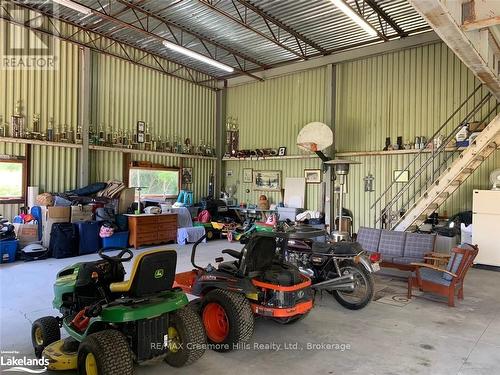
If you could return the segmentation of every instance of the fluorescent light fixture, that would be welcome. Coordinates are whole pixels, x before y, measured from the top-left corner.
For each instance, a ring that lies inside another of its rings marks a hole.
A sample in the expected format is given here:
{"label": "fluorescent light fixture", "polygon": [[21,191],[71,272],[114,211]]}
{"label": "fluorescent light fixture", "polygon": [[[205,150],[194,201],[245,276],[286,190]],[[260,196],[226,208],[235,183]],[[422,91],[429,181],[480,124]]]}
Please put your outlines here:
{"label": "fluorescent light fixture", "polygon": [[198,53],[176,44],[168,41],[163,41],[163,44],[168,48],[172,50],[200,61],[230,73],[234,71],[234,68],[207,57]]}
{"label": "fluorescent light fixture", "polygon": [[91,9],[79,4],[74,2],[70,0],[53,0],[53,2],[65,7],[72,9],[86,15],[90,15],[93,11]]}
{"label": "fluorescent light fixture", "polygon": [[334,5],[364,30],[371,36],[377,36],[378,34],[376,30],[365,20],[358,14],[347,4],[342,0],[330,0]]}

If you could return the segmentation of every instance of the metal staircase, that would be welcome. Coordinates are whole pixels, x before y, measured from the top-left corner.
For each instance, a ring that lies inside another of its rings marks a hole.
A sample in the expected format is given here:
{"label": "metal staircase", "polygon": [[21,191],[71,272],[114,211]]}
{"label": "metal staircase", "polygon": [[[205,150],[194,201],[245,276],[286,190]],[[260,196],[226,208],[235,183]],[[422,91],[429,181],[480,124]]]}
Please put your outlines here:
{"label": "metal staircase", "polygon": [[[486,93],[474,106],[473,104],[481,90],[479,85],[441,126],[429,140],[427,145],[435,145],[434,140],[442,134],[447,132],[439,147],[425,148],[413,156],[401,173],[408,170],[411,176],[408,182],[403,184],[393,181],[370,208],[375,212],[375,227],[382,227],[399,231],[414,230],[420,226],[428,217],[432,213],[440,207],[451,195],[482,163],[492,153],[500,146],[500,114],[489,123],[491,117],[496,114],[499,103],[491,104],[492,94]],[[481,132],[469,146],[459,153],[457,148],[446,147],[455,137],[458,131],[465,125],[482,114],[481,123],[489,122],[485,129]],[[457,126],[453,127],[454,120],[465,110],[466,114],[459,122]]]}

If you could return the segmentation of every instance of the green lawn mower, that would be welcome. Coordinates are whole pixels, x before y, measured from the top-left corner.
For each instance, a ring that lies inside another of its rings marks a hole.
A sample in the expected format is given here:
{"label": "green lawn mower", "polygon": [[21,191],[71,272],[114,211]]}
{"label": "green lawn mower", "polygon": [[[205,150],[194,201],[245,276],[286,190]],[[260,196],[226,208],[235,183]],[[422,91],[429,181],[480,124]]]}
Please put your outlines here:
{"label": "green lawn mower", "polygon": [[[137,256],[129,280],[124,281],[125,270],[122,263],[132,259],[134,253],[124,248],[106,248],[99,251],[100,260],[89,262],[81,262],[65,268],[58,273],[54,288],[53,306],[61,312],[62,316],[58,317],[49,316],[38,319],[32,324],[32,340],[36,356],[48,359],[50,370],[66,370],[77,369],[80,375],[129,375],[134,373],[134,362],[139,364],[162,358],[171,366],[180,367],[194,362],[203,355],[206,345],[204,328],[198,315],[188,307],[188,299],[182,290],[173,287],[177,256],[175,250],[160,250],[145,252]],[[116,256],[104,254],[109,250],[121,250]],[[61,339],[61,327],[67,331],[69,338]]]}

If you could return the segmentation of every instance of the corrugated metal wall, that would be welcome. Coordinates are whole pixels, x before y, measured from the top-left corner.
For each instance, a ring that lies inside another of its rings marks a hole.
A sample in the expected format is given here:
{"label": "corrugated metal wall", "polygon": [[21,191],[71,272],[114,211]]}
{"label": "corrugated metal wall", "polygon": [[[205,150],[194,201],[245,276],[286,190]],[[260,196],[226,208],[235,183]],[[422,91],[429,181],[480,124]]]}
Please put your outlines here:
{"label": "corrugated metal wall", "polygon": [[[415,136],[431,136],[479,83],[472,74],[442,42],[401,51],[339,64],[336,69],[336,111],[335,126],[338,152],[383,150],[386,137],[390,137],[393,144],[398,136],[402,136],[404,142],[414,141]],[[240,148],[256,148],[286,146],[296,154],[295,138],[301,128],[310,121],[323,121],[325,104],[325,69],[317,69],[228,89],[227,115],[238,117],[240,124]],[[355,214],[355,226],[370,225],[374,213],[369,210],[370,205],[391,183],[393,170],[403,168],[409,161],[412,155],[352,156],[362,164],[351,167],[348,183],[347,207]],[[303,168],[318,168],[320,162],[316,160],[284,160],[280,161],[225,161],[225,170],[233,170],[233,177],[226,177],[226,185],[242,181],[242,168],[265,169],[282,169],[284,176],[297,177],[303,175]],[[488,174],[500,165],[500,155],[497,151],[453,196],[442,209],[451,214],[472,207],[472,188],[488,188]],[[458,113],[448,127],[448,131],[459,123],[460,119],[487,93],[483,88],[466,107]],[[239,188],[237,197],[251,203],[256,203],[259,192],[245,193],[246,183]],[[375,176],[375,192],[364,193],[363,179],[369,172]],[[477,121],[494,107],[495,103],[492,99],[477,116]],[[314,208],[317,192],[307,193],[308,208]]]}
{"label": "corrugated metal wall", "polygon": [[[93,53],[93,92],[97,97],[92,120],[94,126],[105,127],[111,126],[113,131],[124,130],[135,131],[137,120],[145,121],[153,135],[171,139],[176,136],[183,141],[188,138],[197,146],[201,141],[215,145],[215,93],[207,89],[113,57]],[[91,159],[90,168],[92,181],[106,181],[113,178],[122,179],[122,156],[120,152],[102,151],[91,151]],[[193,167],[193,191],[196,199],[207,195],[209,177],[213,170],[215,163],[209,160],[183,159],[183,166]],[[132,160],[147,160],[170,166],[181,166],[181,158],[160,156],[132,155]]]}
{"label": "corrugated metal wall", "polygon": [[[46,130],[49,118],[53,117],[56,125],[67,125],[76,127],[77,121],[79,52],[75,45],[54,39],[55,53],[59,61],[58,70],[0,70],[0,113],[8,122],[15,110],[16,102],[22,99],[23,113],[26,117],[26,123],[31,126],[33,114],[40,114],[42,129]],[[43,146],[32,146],[31,185],[39,186],[42,191],[60,191],[76,187],[77,171],[77,150]],[[0,154],[24,155],[24,145],[0,142]],[[9,218],[16,214],[18,209],[18,205],[0,205],[0,212]],[[17,27],[0,20],[0,26],[1,36],[5,33],[8,27]],[[41,36],[46,42],[47,36]]]}
{"label": "corrugated metal wall", "polygon": [[[301,128],[306,124],[313,121],[324,122],[326,117],[324,100],[326,81],[326,68],[324,67],[264,81],[230,88],[227,94],[227,116],[237,117],[240,130],[240,149],[272,148],[287,147],[287,155],[298,155],[299,151],[296,145],[296,137]],[[247,167],[256,170],[282,170],[282,179],[289,177],[304,177],[304,169],[313,169],[321,167],[318,159],[305,160],[289,159],[289,160],[247,161],[243,162],[233,161],[225,162],[225,169],[233,171],[233,177],[226,177],[223,186],[229,186],[242,181],[242,170]],[[257,203],[261,192],[251,190],[251,184],[243,184],[238,187],[237,195],[238,199],[247,203]],[[313,209],[317,208],[319,185],[308,185],[306,196],[309,208]],[[279,193],[267,193],[272,203],[277,203],[282,201]],[[246,188],[250,189],[250,194],[245,193]]]}
{"label": "corrugated metal wall", "polygon": [[[341,151],[368,151],[381,150],[385,145],[385,138],[390,136],[392,144],[396,143],[397,136],[402,136],[405,143],[414,141],[415,136],[425,136],[429,138],[436,131],[475,88],[480,83],[443,42],[360,60],[343,63],[337,66],[337,109],[336,114],[337,148]],[[392,181],[393,170],[404,168],[414,155],[385,155],[383,156],[365,156],[353,158],[363,163],[352,167],[349,177],[349,192],[347,196],[347,205],[355,214],[355,225],[372,225],[375,212],[368,210],[371,205]],[[462,210],[472,209],[472,188],[489,188],[488,175],[494,169],[500,167],[499,152],[495,152],[440,209],[443,214],[444,210],[450,215]],[[446,128],[449,133],[488,91],[483,88],[474,97],[453,119]],[[363,179],[370,172],[375,178],[375,192],[364,192]],[[496,103],[492,98],[474,118],[478,121],[485,117],[487,113],[493,109]]]}

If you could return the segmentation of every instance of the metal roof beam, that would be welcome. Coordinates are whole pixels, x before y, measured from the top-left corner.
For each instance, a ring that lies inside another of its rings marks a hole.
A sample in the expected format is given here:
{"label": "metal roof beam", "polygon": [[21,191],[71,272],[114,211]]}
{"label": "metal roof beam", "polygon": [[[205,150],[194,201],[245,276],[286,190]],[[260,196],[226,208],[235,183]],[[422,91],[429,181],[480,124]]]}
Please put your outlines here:
{"label": "metal roof beam", "polygon": [[405,37],[409,35],[385,12],[383,10],[374,0],[364,0],[389,26],[401,37]]}
{"label": "metal roof beam", "polygon": [[307,56],[297,52],[291,48],[285,45],[278,40],[252,27],[244,20],[239,19],[233,16],[225,11],[221,9],[216,6],[217,4],[210,0],[197,0],[202,4],[203,4],[212,10],[220,14],[236,23],[266,39],[271,42],[293,54],[301,59],[307,59]]}
{"label": "metal roof beam", "polygon": [[[78,38],[78,33],[72,32],[67,35],[63,34],[60,30],[56,29],[51,20],[56,18],[51,14],[35,7],[26,5],[25,3],[14,3],[15,6],[36,12],[46,17],[48,21],[52,26],[52,29],[31,27],[10,17],[9,11],[5,7],[5,5],[0,6],[5,12],[0,12],[0,18],[8,22],[19,26],[23,26],[35,32],[43,33],[80,46],[89,48],[100,53],[118,58],[143,67],[154,70],[166,75],[176,78],[213,90],[217,90],[217,84],[218,78],[202,72],[197,71],[176,62],[170,61],[163,56],[146,51],[138,48],[133,44],[117,40],[102,33],[87,29],[73,22],[62,19],[58,19],[59,21],[72,26],[87,34],[88,38]],[[126,47],[131,48],[134,52],[134,56],[131,56],[129,52],[122,54],[108,50],[113,45],[118,45],[122,51],[126,51]],[[148,56],[155,60],[156,66],[142,62]],[[169,63],[173,64],[180,68],[172,71],[168,68]],[[135,51],[139,51],[144,54],[139,58],[135,58]],[[200,75],[199,79],[195,79],[190,70]],[[104,46],[103,39],[106,39],[112,43]],[[191,78],[181,75],[184,70]],[[165,60],[167,67],[164,66],[159,59]],[[98,38],[93,39],[92,34],[97,35]],[[204,84],[207,82],[212,82],[212,84]],[[204,78],[209,76],[209,79]]]}
{"label": "metal roof beam", "polygon": [[[123,27],[143,34],[156,39],[162,42],[169,40],[163,37],[149,31],[144,27],[139,27],[123,21],[119,19],[114,17],[91,8],[93,14],[116,24]],[[178,62],[172,61],[175,63],[183,66],[187,68],[188,74],[191,74],[190,70],[198,72],[214,78],[219,80],[219,78],[207,73]],[[234,70],[243,74],[248,75],[253,78],[259,80],[263,80],[247,72],[240,71],[237,69]],[[158,57],[166,59],[166,57],[155,53]],[[93,29],[80,26],[79,27],[92,31]],[[141,49],[140,47],[134,46],[134,48]],[[76,3],[80,5],[78,2],[74,1]],[[138,17],[135,18],[139,19]]]}
{"label": "metal roof beam", "polygon": [[136,10],[166,25],[177,29],[183,32],[196,38],[203,44],[204,42],[209,43],[216,47],[228,52],[232,55],[239,57],[244,60],[246,60],[265,69],[269,67],[268,66],[249,56],[247,56],[231,48],[221,44],[209,38],[203,36],[196,32],[192,31],[166,19],[153,13],[147,9],[143,6],[139,6],[135,3],[130,3],[129,1],[121,0],[116,0],[117,2],[122,4],[126,6],[130,9]]}
{"label": "metal roof beam", "polygon": [[236,1],[260,16],[264,19],[272,23],[281,29],[292,35],[297,39],[303,42],[323,54],[328,54],[327,50],[320,46],[320,45],[301,34],[297,32],[287,25],[266,13],[262,10],[248,1],[246,0],[236,0]]}

